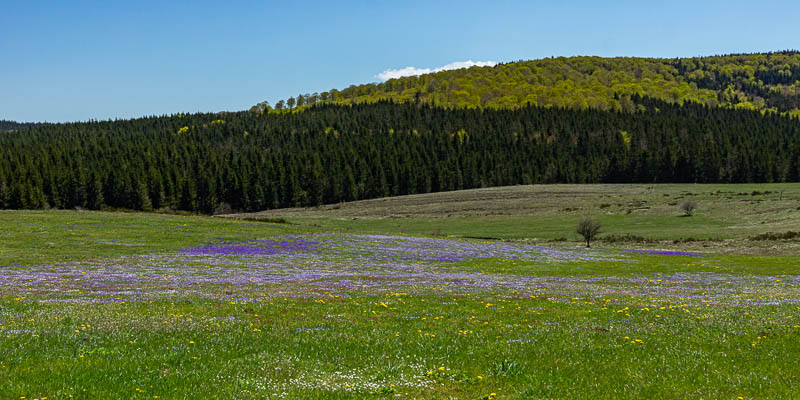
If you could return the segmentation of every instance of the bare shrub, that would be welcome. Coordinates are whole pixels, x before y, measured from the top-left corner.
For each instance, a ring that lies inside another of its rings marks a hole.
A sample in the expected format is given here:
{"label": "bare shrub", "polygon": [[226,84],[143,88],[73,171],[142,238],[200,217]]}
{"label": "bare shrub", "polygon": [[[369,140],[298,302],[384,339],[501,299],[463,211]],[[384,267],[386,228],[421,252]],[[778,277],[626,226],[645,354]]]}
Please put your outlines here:
{"label": "bare shrub", "polygon": [[213,214],[216,215],[220,215],[229,214],[233,213],[233,210],[229,203],[223,202],[221,202],[215,209]]}
{"label": "bare shrub", "polygon": [[590,218],[586,217],[579,220],[576,230],[576,232],[582,236],[586,242],[587,248],[590,248],[590,241],[592,240],[600,233],[601,225],[600,223]]}
{"label": "bare shrub", "polygon": [[696,202],[691,200],[687,200],[681,204],[680,209],[684,212],[686,216],[692,216],[694,211],[697,207],[697,203]]}

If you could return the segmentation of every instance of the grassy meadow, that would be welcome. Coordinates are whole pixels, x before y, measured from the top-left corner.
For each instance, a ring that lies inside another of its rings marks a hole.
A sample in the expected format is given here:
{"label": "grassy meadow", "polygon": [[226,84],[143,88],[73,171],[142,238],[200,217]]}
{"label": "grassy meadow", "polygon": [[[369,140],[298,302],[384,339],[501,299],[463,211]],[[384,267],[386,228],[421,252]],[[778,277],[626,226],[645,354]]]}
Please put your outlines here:
{"label": "grassy meadow", "polygon": [[[323,207],[217,217],[70,211],[0,211],[0,398],[5,399],[272,399],[458,399],[623,398],[790,399],[800,397],[800,260],[800,239],[751,240],[758,235],[800,230],[800,185],[543,185],[499,188],[365,201]],[[583,247],[573,230],[580,216],[591,216],[604,223],[603,232],[590,250]],[[685,200],[697,201],[695,216],[682,216],[678,205]]]}
{"label": "grassy meadow", "polygon": [[[579,217],[590,216],[603,224],[600,247],[604,238],[633,235],[639,240],[613,241],[613,247],[637,242],[664,247],[678,240],[680,247],[712,248],[721,252],[758,252],[764,243],[746,239],[767,232],[800,231],[800,184],[594,184],[590,185],[543,185],[513,186],[384,198],[310,208],[285,209],[227,216],[235,219],[266,220],[280,217],[291,223],[341,232],[369,231],[418,235],[442,235],[452,237],[472,237],[537,241],[580,241],[580,237],[573,231]],[[800,248],[789,242],[782,242],[777,250],[774,243],[767,243],[765,254],[775,254],[776,250],[786,254],[800,254]],[[684,201],[695,201],[698,207],[692,217],[686,217],[679,207]]]}

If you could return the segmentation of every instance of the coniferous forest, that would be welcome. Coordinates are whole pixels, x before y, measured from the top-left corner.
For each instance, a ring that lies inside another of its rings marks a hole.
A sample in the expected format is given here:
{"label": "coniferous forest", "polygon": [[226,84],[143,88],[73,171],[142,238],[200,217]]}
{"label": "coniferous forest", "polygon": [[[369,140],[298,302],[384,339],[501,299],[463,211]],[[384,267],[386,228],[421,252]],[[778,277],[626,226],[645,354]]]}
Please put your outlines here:
{"label": "coniferous forest", "polygon": [[297,112],[248,112],[176,115],[125,120],[38,125],[24,131],[0,132],[0,208],[64,208],[156,210],[169,209],[206,213],[222,210],[254,211],[273,208],[317,205],[389,196],[507,185],[541,183],[660,182],[780,182],[800,180],[800,122],[796,117],[754,110],[714,107],[690,101],[682,105],[634,95],[635,112],[531,106],[512,109],[440,108],[423,103],[319,104]]}
{"label": "coniferous forest", "polygon": [[13,121],[4,120],[0,120],[0,131],[6,131],[21,130],[30,128],[36,126],[43,125],[43,123],[21,123]]}

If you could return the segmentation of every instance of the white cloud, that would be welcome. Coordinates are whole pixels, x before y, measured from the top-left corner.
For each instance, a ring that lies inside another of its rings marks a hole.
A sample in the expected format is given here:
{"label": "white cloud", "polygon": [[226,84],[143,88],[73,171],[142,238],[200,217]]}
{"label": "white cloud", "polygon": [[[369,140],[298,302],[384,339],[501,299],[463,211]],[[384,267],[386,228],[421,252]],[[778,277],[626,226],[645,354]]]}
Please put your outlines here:
{"label": "white cloud", "polygon": [[386,80],[398,78],[405,76],[415,76],[430,73],[433,71],[429,68],[422,69],[414,67],[409,66],[401,69],[392,69],[386,70],[374,76],[384,81]]}
{"label": "white cloud", "polygon": [[410,66],[399,69],[392,69],[386,70],[374,76],[377,78],[384,81],[391,79],[407,76],[413,76],[444,71],[471,67],[476,66],[482,67],[487,66],[493,66],[497,65],[497,62],[491,61],[481,61],[475,62],[471,60],[455,62],[436,68],[418,68]]}

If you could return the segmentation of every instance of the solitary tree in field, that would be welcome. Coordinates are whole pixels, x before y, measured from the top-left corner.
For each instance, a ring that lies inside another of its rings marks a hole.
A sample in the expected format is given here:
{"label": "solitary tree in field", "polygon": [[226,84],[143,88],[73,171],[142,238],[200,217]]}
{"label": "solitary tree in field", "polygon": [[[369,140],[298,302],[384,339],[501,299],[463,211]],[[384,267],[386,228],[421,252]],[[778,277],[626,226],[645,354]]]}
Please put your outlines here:
{"label": "solitary tree in field", "polygon": [[583,236],[584,239],[586,240],[587,248],[590,248],[590,241],[594,239],[598,233],[600,233],[601,224],[598,222],[590,218],[581,218],[578,223],[576,230],[577,233]]}
{"label": "solitary tree in field", "polygon": [[682,211],[684,211],[685,215],[687,216],[691,216],[693,215],[693,211],[697,208],[697,204],[695,201],[689,200],[684,202],[683,202],[680,207]]}

